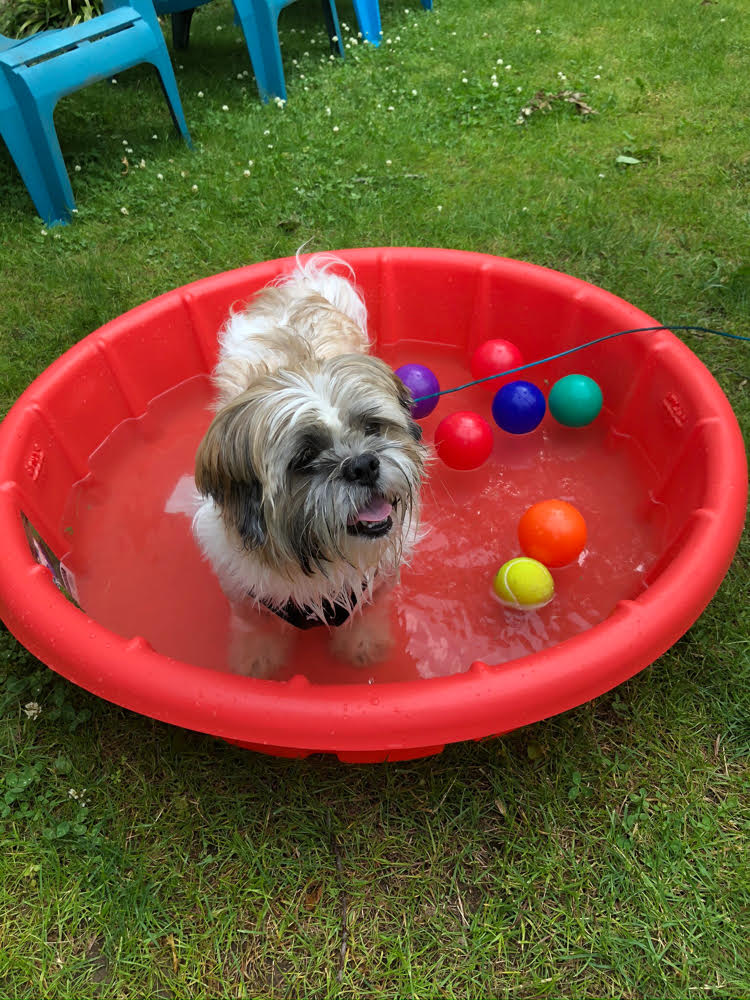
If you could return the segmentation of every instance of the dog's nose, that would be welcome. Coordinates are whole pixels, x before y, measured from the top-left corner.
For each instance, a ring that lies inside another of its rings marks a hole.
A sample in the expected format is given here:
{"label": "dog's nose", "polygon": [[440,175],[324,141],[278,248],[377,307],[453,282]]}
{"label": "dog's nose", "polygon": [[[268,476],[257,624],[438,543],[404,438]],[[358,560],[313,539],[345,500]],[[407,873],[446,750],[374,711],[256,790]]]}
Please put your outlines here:
{"label": "dog's nose", "polygon": [[343,464],[342,471],[344,478],[350,482],[355,482],[370,486],[375,485],[379,471],[380,463],[379,457],[370,451],[346,460]]}

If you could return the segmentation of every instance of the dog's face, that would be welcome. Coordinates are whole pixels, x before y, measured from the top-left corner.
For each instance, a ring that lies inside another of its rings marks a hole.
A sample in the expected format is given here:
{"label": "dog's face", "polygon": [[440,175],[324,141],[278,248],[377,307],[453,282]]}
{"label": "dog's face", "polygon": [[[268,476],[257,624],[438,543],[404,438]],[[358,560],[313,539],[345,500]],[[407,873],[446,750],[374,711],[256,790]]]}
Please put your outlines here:
{"label": "dog's face", "polygon": [[242,545],[278,571],[292,575],[326,571],[327,565],[343,560],[357,566],[376,564],[384,547],[401,545],[404,527],[415,517],[426,451],[421,442],[421,430],[411,417],[409,393],[385,363],[369,355],[345,354],[323,361],[306,361],[297,369],[263,376],[217,413],[199,448],[196,460],[196,484],[200,492],[213,498],[220,509],[226,528]]}

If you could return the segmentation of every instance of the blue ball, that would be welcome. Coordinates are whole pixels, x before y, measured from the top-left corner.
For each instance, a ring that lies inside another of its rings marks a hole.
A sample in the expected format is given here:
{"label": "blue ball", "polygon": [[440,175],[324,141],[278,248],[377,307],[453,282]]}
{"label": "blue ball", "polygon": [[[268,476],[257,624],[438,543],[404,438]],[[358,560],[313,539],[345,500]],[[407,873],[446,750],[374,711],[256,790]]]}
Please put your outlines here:
{"label": "blue ball", "polygon": [[[410,363],[397,368],[395,373],[405,385],[413,398],[421,401],[412,404],[412,416],[416,419],[420,419],[430,414],[435,408],[439,401],[439,396],[432,394],[439,393],[440,386],[437,378],[432,370],[422,364]],[[432,398],[420,399],[425,396],[431,396]]]}
{"label": "blue ball", "polygon": [[502,430],[514,434],[524,434],[534,430],[540,423],[544,416],[546,409],[545,399],[539,388],[530,382],[519,380],[504,385],[495,395],[492,406],[492,414],[495,421]]}

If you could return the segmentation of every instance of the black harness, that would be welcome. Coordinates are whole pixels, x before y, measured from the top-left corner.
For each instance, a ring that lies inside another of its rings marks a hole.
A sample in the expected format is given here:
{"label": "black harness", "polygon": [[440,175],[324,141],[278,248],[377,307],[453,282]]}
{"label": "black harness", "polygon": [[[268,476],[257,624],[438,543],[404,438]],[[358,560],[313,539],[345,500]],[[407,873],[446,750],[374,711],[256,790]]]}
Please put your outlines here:
{"label": "black harness", "polygon": [[324,624],[330,627],[339,627],[349,619],[351,612],[357,603],[357,595],[353,590],[350,595],[350,607],[330,602],[327,598],[322,601],[324,621],[308,606],[300,607],[291,599],[281,608],[275,607],[267,601],[261,600],[261,604],[280,618],[298,629],[307,630]]}

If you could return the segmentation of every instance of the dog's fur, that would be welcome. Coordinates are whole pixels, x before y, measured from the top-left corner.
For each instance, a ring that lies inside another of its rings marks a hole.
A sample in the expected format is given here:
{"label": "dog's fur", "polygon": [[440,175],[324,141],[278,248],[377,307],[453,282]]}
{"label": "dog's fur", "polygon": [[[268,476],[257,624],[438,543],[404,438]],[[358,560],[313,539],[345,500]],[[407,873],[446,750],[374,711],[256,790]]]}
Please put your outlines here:
{"label": "dog's fur", "polygon": [[385,620],[365,624],[373,609],[359,615],[379,585],[392,586],[415,539],[419,513],[419,492],[426,459],[420,429],[411,418],[409,392],[384,362],[368,354],[366,306],[352,283],[340,274],[352,269],[334,257],[316,255],[259,293],[246,309],[233,313],[220,333],[219,360],[213,374],[217,395],[216,414],[197,452],[195,480],[203,499],[193,521],[194,536],[233,605],[236,645],[246,651],[234,656],[235,669],[267,677],[283,657],[292,628],[267,609],[299,608],[305,618],[325,621],[327,609],[342,608],[351,613],[350,621],[335,630],[334,646],[341,655],[365,664],[383,655]]}

